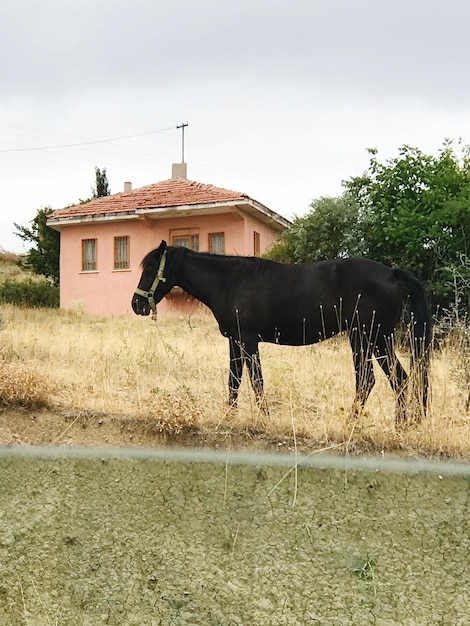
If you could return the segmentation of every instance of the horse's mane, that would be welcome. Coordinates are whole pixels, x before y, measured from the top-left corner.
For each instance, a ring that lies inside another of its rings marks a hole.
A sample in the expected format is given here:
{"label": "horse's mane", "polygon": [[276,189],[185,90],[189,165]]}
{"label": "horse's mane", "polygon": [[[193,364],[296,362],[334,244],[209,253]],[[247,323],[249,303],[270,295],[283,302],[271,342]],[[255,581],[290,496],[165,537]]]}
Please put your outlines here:
{"label": "horse's mane", "polygon": [[142,259],[141,264],[140,263],[142,269],[146,269],[150,264],[151,266],[156,265],[156,264],[159,259],[159,252],[160,252],[159,248],[155,248],[155,249],[146,254],[146,256]]}
{"label": "horse's mane", "polygon": [[198,255],[198,256],[223,262],[232,263],[235,261],[254,263],[258,264],[264,260],[256,256],[235,255],[237,254],[231,255],[223,254],[207,252],[203,251],[202,252],[198,252],[190,250],[189,252],[193,253]]}
{"label": "horse's mane", "polygon": [[[183,250],[186,252],[197,254],[198,256],[207,258],[215,261],[233,263],[235,260],[245,262],[259,264],[263,261],[261,258],[253,256],[233,255],[218,254],[209,252],[202,252],[191,250],[183,246],[179,247],[169,246],[168,250],[172,249]],[[155,248],[145,255],[140,264],[142,269],[145,269],[149,267],[154,267],[159,263],[160,257],[160,248]]]}

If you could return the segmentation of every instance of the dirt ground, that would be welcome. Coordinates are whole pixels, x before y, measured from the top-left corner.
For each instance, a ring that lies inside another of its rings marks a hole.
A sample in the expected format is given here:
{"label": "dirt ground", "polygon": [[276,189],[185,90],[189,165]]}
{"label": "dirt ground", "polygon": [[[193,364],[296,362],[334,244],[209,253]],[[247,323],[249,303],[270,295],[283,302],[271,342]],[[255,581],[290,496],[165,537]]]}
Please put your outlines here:
{"label": "dirt ground", "polygon": [[468,554],[470,549],[469,478],[397,473],[301,468],[296,473],[280,466],[217,462],[176,461],[149,457],[139,459],[98,457],[86,459],[0,456],[0,624],[39,626],[124,626],[259,626],[424,625],[463,626],[470,623]]}
{"label": "dirt ground", "polygon": [[163,430],[166,424],[154,419],[126,414],[114,414],[85,410],[78,410],[6,408],[0,409],[0,447],[17,446],[79,446],[152,449],[165,447],[276,453],[297,453],[307,455],[320,453],[364,457],[378,457],[392,459],[467,460],[467,457],[454,456],[444,449],[421,448],[401,443],[398,437],[388,449],[382,450],[373,439],[347,440],[330,436],[327,441],[299,435],[294,436],[275,436],[257,428],[253,425],[230,423],[219,426],[215,424],[205,428],[190,426],[181,427],[178,432]]}
{"label": "dirt ground", "polygon": [[[159,432],[156,423],[126,416],[60,412],[4,410],[0,414],[0,481],[0,624],[39,626],[147,625],[152,626],[247,626],[253,624],[279,626],[380,624],[464,626],[469,623],[469,477],[392,472],[296,467],[279,464],[230,462],[203,462],[153,458],[149,452],[145,458],[111,457],[69,458],[23,453],[30,445],[55,446],[83,445],[144,448],[184,446],[224,450],[244,449],[277,452],[276,461],[283,462],[282,452],[292,451],[293,441],[277,440],[256,432],[186,430],[174,436]],[[314,442],[298,441],[297,451],[312,449]]]}
{"label": "dirt ground", "polygon": [[[248,449],[268,451],[292,451],[294,444],[293,440],[275,438],[253,429],[217,429],[205,431],[193,428],[189,428],[178,433],[161,432],[156,421],[122,415],[99,414],[88,411],[79,412],[40,410],[31,411],[17,408],[0,410],[0,446],[21,445],[61,445],[154,447],[167,446],[213,448]],[[296,443],[298,451],[310,451],[318,446],[316,442],[299,439]]]}

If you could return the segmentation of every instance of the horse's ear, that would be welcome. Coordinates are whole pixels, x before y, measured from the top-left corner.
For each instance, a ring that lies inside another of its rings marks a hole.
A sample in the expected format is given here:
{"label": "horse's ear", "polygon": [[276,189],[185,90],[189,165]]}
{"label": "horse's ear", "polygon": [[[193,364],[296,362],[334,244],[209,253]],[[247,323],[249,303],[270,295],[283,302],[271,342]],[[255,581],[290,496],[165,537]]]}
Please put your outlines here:
{"label": "horse's ear", "polygon": [[167,245],[166,241],[164,240],[163,239],[159,247],[159,251],[162,252],[166,249]]}

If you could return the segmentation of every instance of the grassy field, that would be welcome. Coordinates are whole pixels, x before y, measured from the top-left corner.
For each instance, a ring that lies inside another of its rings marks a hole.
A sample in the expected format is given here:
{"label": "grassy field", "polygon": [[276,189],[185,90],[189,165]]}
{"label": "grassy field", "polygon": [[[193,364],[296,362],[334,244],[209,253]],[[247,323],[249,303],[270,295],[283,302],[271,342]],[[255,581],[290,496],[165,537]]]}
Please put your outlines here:
{"label": "grassy field", "polygon": [[[297,348],[261,344],[260,348],[270,415],[260,415],[245,375],[242,385],[238,411],[227,410],[228,342],[220,334],[211,314],[202,308],[192,316],[174,313],[160,316],[156,324],[148,318],[105,318],[89,316],[81,311],[21,308],[10,305],[0,305],[0,406],[3,410],[44,409],[74,415],[86,415],[92,420],[108,414],[148,424],[153,432],[177,436],[188,431],[208,434],[241,433],[247,437],[266,436],[290,447],[380,452],[387,451],[413,454],[470,457],[470,416],[468,408],[468,345],[465,352],[457,341],[444,338],[432,361],[430,413],[421,425],[399,432],[394,427],[394,396],[383,374],[376,367],[377,383],[360,420],[350,420],[350,409],[354,393],[354,376],[349,345],[343,337],[313,346]],[[0,284],[6,279],[20,280],[31,276],[17,265],[18,255],[0,252]],[[408,355],[402,355],[404,364],[408,365]]]}
{"label": "grassy field", "polygon": [[242,384],[238,411],[227,411],[228,343],[219,333],[213,317],[203,310],[191,316],[176,314],[162,315],[156,324],[148,318],[94,318],[79,311],[25,309],[3,304],[0,308],[0,398],[4,407],[39,407],[92,415],[111,414],[151,421],[155,432],[177,434],[190,430],[203,433],[240,432],[271,437],[292,446],[355,452],[393,452],[469,458],[470,448],[470,417],[465,407],[466,393],[459,379],[457,351],[448,343],[434,355],[432,364],[430,413],[421,425],[398,432],[394,425],[394,396],[383,374],[377,370],[377,384],[360,419],[352,421],[349,412],[355,390],[350,346],[341,338],[313,346],[295,348],[261,344],[261,356],[270,415],[260,415],[245,376]]}

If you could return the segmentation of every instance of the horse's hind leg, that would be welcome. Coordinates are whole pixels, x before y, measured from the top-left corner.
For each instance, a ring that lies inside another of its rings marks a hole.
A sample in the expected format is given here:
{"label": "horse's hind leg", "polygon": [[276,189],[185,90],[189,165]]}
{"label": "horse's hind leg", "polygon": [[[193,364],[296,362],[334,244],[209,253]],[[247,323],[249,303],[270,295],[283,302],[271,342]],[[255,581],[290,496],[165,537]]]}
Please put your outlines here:
{"label": "horse's hind leg", "polygon": [[230,348],[230,370],[228,387],[229,385],[229,406],[233,408],[237,407],[239,387],[241,383],[243,368],[243,362],[240,343],[236,340],[232,338],[229,338]]}
{"label": "horse's hind leg", "polygon": [[367,341],[363,341],[358,335],[358,331],[351,333],[349,337],[353,354],[353,359],[355,371],[355,396],[352,409],[352,413],[353,417],[358,417],[362,412],[365,404],[375,384],[375,377],[373,368],[371,348]]}
{"label": "horse's hind leg", "polygon": [[406,396],[405,392],[408,377],[403,367],[397,357],[393,345],[393,339],[382,337],[377,343],[375,354],[377,361],[386,375],[392,388],[396,395],[396,411],[395,422],[398,427],[403,427],[406,423]]}

